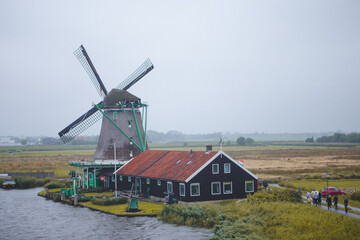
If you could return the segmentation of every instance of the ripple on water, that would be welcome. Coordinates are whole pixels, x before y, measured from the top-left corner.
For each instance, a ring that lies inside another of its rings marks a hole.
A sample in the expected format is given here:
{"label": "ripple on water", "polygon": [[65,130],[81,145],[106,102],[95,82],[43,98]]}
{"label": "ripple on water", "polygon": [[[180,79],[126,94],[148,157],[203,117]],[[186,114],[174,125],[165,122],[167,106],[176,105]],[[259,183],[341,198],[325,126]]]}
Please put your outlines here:
{"label": "ripple on water", "polygon": [[193,239],[208,239],[211,235],[210,230],[167,224],[150,217],[119,217],[80,207],[73,207],[66,204],[58,203],[37,196],[37,193],[41,191],[41,187],[36,189],[20,190],[9,190],[11,191],[0,190],[0,214],[1,218],[0,231],[0,239],[85,239],[89,240],[96,239],[141,239],[152,240]]}

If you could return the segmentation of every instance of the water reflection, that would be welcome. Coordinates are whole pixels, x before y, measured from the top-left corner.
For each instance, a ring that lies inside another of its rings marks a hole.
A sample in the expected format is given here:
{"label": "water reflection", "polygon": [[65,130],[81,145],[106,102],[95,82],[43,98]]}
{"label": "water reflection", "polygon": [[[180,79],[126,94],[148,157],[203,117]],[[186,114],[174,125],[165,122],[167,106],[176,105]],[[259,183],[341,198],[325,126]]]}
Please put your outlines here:
{"label": "water reflection", "polygon": [[102,239],[171,239],[207,239],[211,236],[211,232],[205,229],[193,228],[162,223],[155,218],[147,217],[119,217],[95,211],[85,208],[71,206],[62,203],[58,203],[36,196],[41,188],[36,189],[22,190],[0,190],[0,214],[1,218],[0,231],[0,239]]}

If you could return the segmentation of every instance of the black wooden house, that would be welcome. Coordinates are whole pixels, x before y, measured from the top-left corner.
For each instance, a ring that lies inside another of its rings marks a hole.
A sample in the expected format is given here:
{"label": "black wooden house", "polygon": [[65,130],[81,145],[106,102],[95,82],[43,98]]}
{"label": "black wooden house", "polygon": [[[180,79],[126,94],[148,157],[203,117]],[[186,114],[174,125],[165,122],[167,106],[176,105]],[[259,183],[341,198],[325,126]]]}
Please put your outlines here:
{"label": "black wooden house", "polygon": [[251,194],[257,191],[257,177],[244,167],[242,163],[233,159],[228,155],[222,151],[216,152],[209,151],[205,152],[195,151],[188,152],[182,151],[156,151],[148,150],[133,158],[117,171],[118,190],[130,190],[133,185],[136,192],[157,197],[164,197],[167,193],[172,192],[178,200],[187,202],[230,199],[239,198],[246,198],[247,194]]}

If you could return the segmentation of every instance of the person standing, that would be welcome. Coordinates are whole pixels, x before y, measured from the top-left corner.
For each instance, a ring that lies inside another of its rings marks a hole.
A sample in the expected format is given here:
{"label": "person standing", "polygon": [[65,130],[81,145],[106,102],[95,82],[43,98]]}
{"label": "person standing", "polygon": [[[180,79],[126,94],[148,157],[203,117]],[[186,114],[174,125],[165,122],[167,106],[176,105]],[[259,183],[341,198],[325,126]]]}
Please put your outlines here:
{"label": "person standing", "polygon": [[331,208],[331,203],[332,199],[331,201],[331,196],[329,193],[326,200],[328,206],[328,210],[332,209]]}
{"label": "person standing", "polygon": [[322,200],[321,199],[322,195],[321,197],[321,193],[319,193],[318,202],[319,206],[321,207]]}
{"label": "person standing", "polygon": [[337,194],[334,198],[334,202],[335,210],[337,210],[338,206],[338,197]]}
{"label": "person standing", "polygon": [[312,190],[310,194],[310,198],[311,196],[312,200],[315,194],[315,190]]}
{"label": "person standing", "polygon": [[346,196],[345,196],[344,200],[345,212],[347,213],[348,200]]}
{"label": "person standing", "polygon": [[311,202],[310,198],[310,194],[311,193],[307,192],[307,195],[306,195],[308,203],[311,204],[311,203],[310,200]]}
{"label": "person standing", "polygon": [[317,206],[318,206],[318,197],[319,193],[316,189],[314,196],[313,197],[313,204]]}

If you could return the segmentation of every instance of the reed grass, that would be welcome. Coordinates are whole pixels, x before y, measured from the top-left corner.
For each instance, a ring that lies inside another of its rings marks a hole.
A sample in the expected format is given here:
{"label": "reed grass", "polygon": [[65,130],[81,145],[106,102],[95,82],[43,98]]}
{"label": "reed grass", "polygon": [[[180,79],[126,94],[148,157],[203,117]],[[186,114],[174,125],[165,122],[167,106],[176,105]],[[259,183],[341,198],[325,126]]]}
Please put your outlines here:
{"label": "reed grass", "polygon": [[360,234],[360,221],[346,216],[325,211],[299,202],[299,197],[294,197],[297,193],[293,190],[279,189],[275,191],[263,191],[256,193],[246,201],[238,202],[236,200],[216,203],[208,203],[192,205],[191,206],[179,205],[166,206],[158,217],[163,221],[180,225],[185,225],[212,228],[214,234],[211,239],[357,239]]}

